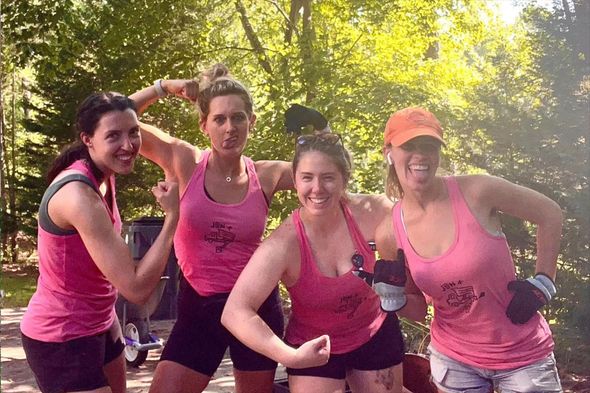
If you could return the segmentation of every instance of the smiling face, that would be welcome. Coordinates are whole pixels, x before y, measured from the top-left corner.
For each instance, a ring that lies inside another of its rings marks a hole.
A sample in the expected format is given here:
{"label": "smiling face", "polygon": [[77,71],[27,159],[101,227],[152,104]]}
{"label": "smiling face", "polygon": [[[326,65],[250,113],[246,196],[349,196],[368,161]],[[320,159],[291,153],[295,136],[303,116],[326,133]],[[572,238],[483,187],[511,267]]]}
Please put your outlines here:
{"label": "smiling face", "polygon": [[434,138],[427,136],[421,136],[412,139],[398,147],[392,145],[387,153],[390,157],[400,183],[405,192],[412,191],[420,192],[429,188],[436,174],[440,161],[440,150],[441,142]]}
{"label": "smiling face", "polygon": [[237,95],[216,96],[211,100],[207,117],[201,121],[201,128],[210,139],[212,149],[223,155],[241,155],[245,147],[250,129],[254,124],[257,117],[253,114],[247,112],[246,105],[241,97]]}
{"label": "smiling face", "polygon": [[83,142],[87,147],[91,158],[98,168],[102,171],[106,177],[114,173],[121,174],[129,174],[133,169],[134,163],[141,146],[141,139],[138,119],[135,112],[131,109],[127,109],[123,111],[117,110],[106,112],[100,119],[96,127],[92,136],[82,131],[80,135]]}
{"label": "smiling face", "polygon": [[321,152],[312,150],[302,153],[295,174],[295,187],[297,191],[299,201],[309,214],[314,215],[320,215],[335,208],[339,210],[339,202],[345,192],[345,180],[343,175],[334,161],[327,155]]}

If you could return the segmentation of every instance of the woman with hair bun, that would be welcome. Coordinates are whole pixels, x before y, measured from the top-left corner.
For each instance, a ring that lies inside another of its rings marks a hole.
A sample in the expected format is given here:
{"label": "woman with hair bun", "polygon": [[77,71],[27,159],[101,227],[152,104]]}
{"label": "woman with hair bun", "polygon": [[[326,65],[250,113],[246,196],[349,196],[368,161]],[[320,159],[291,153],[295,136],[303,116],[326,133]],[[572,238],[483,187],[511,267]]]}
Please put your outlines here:
{"label": "woman with hair bun", "polygon": [[[174,243],[179,265],[184,277],[181,281],[178,300],[178,317],[156,369],[150,392],[203,392],[217,369],[228,347],[233,364],[237,392],[271,392],[277,363],[249,349],[227,331],[220,323],[220,317],[228,296],[241,272],[260,243],[265,227],[270,203],[275,192],[293,188],[290,163],[283,161],[254,161],[242,154],[256,121],[251,95],[242,83],[232,77],[225,65],[217,64],[202,73],[197,83],[191,80],[160,80],[131,96],[138,106],[140,113],[157,100],[170,94],[194,102],[199,115],[200,128],[210,141],[209,148],[204,149],[173,137],[152,126],[142,125],[143,146],[140,153],[161,167],[168,178],[179,182],[181,216]],[[277,335],[282,336],[284,323],[278,290],[276,286],[257,312]],[[309,111],[293,114],[289,120],[302,126],[308,124]],[[318,119],[312,116],[314,122],[325,127],[327,122],[318,123]]]}

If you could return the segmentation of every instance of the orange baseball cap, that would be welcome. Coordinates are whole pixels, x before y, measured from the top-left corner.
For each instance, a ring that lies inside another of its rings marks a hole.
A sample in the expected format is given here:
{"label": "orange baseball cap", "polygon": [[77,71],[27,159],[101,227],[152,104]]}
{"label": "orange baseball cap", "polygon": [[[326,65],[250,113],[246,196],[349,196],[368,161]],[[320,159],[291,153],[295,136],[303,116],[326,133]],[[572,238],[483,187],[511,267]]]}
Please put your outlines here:
{"label": "orange baseball cap", "polygon": [[419,136],[430,136],[438,140],[444,144],[443,135],[443,131],[439,121],[433,114],[425,109],[418,107],[409,107],[393,113],[387,122],[384,133],[384,139],[385,145],[392,145],[398,147],[410,140]]}

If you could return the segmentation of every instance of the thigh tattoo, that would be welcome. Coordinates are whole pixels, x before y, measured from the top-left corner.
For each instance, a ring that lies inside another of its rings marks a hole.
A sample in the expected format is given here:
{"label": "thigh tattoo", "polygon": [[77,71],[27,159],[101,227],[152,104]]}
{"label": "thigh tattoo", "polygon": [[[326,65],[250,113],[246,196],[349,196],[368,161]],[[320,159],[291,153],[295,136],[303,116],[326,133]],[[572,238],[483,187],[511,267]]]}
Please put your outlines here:
{"label": "thigh tattoo", "polygon": [[383,385],[387,390],[393,390],[394,384],[394,374],[392,368],[386,368],[388,369],[378,370],[376,372],[376,376],[375,383]]}

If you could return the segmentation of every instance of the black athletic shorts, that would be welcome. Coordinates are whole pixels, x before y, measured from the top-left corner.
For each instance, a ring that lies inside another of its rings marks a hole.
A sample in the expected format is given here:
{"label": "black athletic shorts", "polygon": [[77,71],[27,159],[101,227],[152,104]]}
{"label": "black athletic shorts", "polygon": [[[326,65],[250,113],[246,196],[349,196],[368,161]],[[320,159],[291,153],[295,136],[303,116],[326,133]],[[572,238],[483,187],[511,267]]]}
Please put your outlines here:
{"label": "black athletic shorts", "polygon": [[[220,322],[222,312],[229,294],[218,294],[205,297],[198,294],[185,279],[181,277],[178,300],[178,318],[171,332],[160,359],[175,362],[205,375],[213,376],[221,362],[228,346],[231,359],[235,368],[241,371],[253,371],[274,370],[277,366],[276,362],[248,348],[233,336]],[[279,337],[283,337],[284,323],[278,288],[276,288],[257,311],[260,316]]]}
{"label": "black athletic shorts", "polygon": [[106,377],[103,371],[103,366],[109,363],[120,355],[124,349],[124,345],[120,340],[114,341],[109,331],[98,335],[79,338],[60,343],[39,341],[28,337],[21,333],[22,342],[28,363],[34,374],[40,390],[44,393],[59,393],[91,390],[100,388],[108,385]]}
{"label": "black athletic shorts", "polygon": [[404,343],[397,316],[393,313],[389,313],[381,327],[373,337],[366,343],[360,347],[350,352],[343,354],[331,354],[328,363],[323,366],[299,369],[286,368],[289,375],[313,376],[337,379],[345,379],[347,370],[379,370],[389,368],[395,365],[402,363],[404,352]]}

